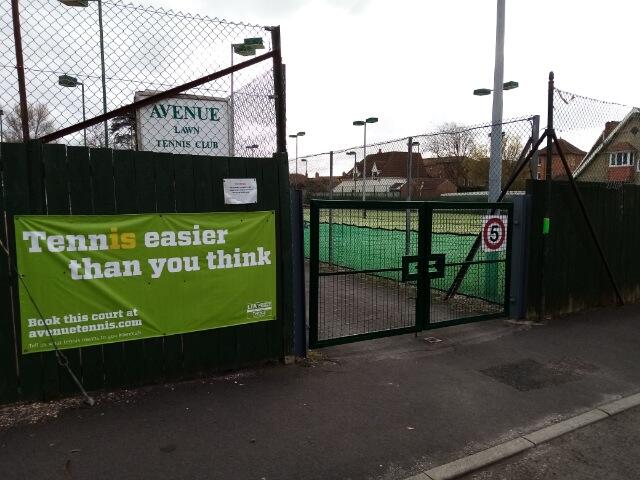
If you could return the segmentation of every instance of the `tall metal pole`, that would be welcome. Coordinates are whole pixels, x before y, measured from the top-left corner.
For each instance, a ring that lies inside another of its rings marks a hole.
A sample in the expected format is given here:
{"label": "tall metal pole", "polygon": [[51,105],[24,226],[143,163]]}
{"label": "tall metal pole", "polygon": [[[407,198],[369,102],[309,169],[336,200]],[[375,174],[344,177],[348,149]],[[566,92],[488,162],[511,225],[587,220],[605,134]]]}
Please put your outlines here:
{"label": "tall metal pole", "polygon": [[552,149],[554,136],[553,107],[554,81],[554,72],[549,72],[548,89],[547,121],[546,138],[547,142],[546,149],[545,178],[544,214],[543,221],[542,230],[542,258],[540,263],[539,304],[538,313],[540,321],[546,317],[546,310],[545,271],[550,252],[549,243],[547,236],[549,232],[551,199]]}
{"label": "tall metal pole", "polygon": [[354,160],[353,177],[354,183],[354,189],[356,188],[357,170],[357,155],[353,154]]}
{"label": "tall metal pole", "polygon": [[547,113],[548,117],[547,122],[547,133],[548,131],[547,140],[546,155],[545,176],[545,180],[547,180],[547,188],[550,193],[550,181],[552,177],[552,151],[554,127],[553,116],[553,98],[555,86],[554,85],[554,72],[549,72],[548,95],[548,106]]}
{"label": "tall metal pole", "polygon": [[[87,121],[86,120],[86,116],[85,97],[85,86],[83,82],[80,82],[82,95],[82,106],[83,122]],[[84,141],[84,145],[86,148],[87,144],[87,139],[86,126],[83,130]]]}
{"label": "tall metal pole", "polygon": [[30,139],[29,126],[29,119],[25,79],[21,32],[19,12],[19,0],[12,0],[12,14],[14,38],[16,58],[16,67],[17,71],[20,105],[23,142],[27,143]]}
{"label": "tall metal pole", "polygon": [[365,201],[366,199],[366,143],[366,137],[367,123],[365,120],[364,127],[364,136],[363,149],[364,153],[363,160],[363,164],[362,185],[362,200]]}
{"label": "tall metal pole", "polygon": [[[101,67],[101,74],[103,97],[103,113],[106,114],[107,112],[106,83],[105,60],[104,43],[103,28],[102,5],[102,0],[98,0],[99,33],[100,45]],[[104,125],[105,143],[105,148],[109,148],[108,127],[108,123],[105,119]]]}
{"label": "tall metal pole", "polygon": [[[412,185],[412,171],[411,173],[412,164],[413,138],[409,136],[408,141],[407,172],[407,194],[406,201],[411,201]],[[406,209],[405,226],[405,255],[410,255],[411,243],[411,213],[410,209]]]}
{"label": "tall metal pole", "polygon": [[[333,209],[329,209],[329,233],[328,252],[329,264],[332,264],[333,254],[332,236],[333,216]],[[329,199],[332,200],[333,198],[333,171],[334,155],[333,151],[330,151],[329,158]]]}
{"label": "tall metal pole", "polygon": [[275,96],[276,131],[277,141],[277,153],[286,153],[286,113],[284,75],[284,70],[282,62],[281,49],[281,45],[280,26],[270,27],[272,40],[273,56],[274,92]]}
{"label": "tall metal pole", "polygon": [[504,62],[505,13],[505,0],[497,0],[496,44],[495,51],[494,83],[493,94],[492,117],[491,147],[490,158],[489,181],[489,202],[495,202],[500,194],[502,178],[502,128],[503,104]]}

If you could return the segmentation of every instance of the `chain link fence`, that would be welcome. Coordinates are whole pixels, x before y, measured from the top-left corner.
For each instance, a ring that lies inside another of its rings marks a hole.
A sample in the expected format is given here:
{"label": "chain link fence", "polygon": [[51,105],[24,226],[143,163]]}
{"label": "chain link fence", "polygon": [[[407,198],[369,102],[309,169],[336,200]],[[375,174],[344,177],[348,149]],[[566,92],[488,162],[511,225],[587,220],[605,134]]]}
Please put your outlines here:
{"label": "chain link fence", "polygon": [[[20,3],[25,78],[31,138],[37,138],[157,93],[226,68],[272,49],[270,36],[263,26],[229,22],[220,19],[128,3],[120,0],[29,0]],[[212,155],[271,156],[276,149],[276,131],[272,61],[263,61],[131,114],[120,116],[69,135],[58,141],[65,144]],[[14,40],[10,2],[1,2],[0,11],[0,107],[4,112],[3,139],[8,142],[22,140]]]}
{"label": "chain link fence", "polygon": [[[564,154],[576,180],[580,182],[596,182],[605,183],[612,188],[618,188],[625,184],[640,184],[639,150],[640,146],[640,109],[629,105],[600,100],[557,89],[553,91],[554,99],[553,122]],[[552,179],[566,175],[555,148],[552,157]]]}
{"label": "chain link fence", "polygon": [[[311,198],[399,200],[411,199],[416,200],[433,199],[445,194],[486,197],[491,168],[490,151],[492,124],[469,126],[453,123],[442,124],[435,132],[366,145],[366,161],[364,163],[365,149],[364,145],[291,159],[289,165],[290,181],[293,186],[303,189],[307,200]],[[537,139],[539,117],[529,117],[505,121],[502,125],[501,176],[504,187],[531,138]],[[522,191],[527,178],[538,178],[537,158],[520,174],[512,185],[509,191]]]}

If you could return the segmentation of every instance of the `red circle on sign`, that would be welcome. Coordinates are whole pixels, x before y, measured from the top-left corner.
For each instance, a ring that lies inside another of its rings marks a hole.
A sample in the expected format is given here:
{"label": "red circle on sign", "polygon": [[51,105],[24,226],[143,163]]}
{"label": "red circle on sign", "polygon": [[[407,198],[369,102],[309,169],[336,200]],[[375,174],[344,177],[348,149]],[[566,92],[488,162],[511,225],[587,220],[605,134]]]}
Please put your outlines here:
{"label": "red circle on sign", "polygon": [[[484,243],[487,249],[492,250],[497,250],[501,248],[505,240],[506,234],[506,229],[503,221],[499,218],[490,218],[486,223],[483,230],[483,237]],[[500,231],[497,240],[491,240],[490,235],[491,230],[494,225],[497,225]]]}

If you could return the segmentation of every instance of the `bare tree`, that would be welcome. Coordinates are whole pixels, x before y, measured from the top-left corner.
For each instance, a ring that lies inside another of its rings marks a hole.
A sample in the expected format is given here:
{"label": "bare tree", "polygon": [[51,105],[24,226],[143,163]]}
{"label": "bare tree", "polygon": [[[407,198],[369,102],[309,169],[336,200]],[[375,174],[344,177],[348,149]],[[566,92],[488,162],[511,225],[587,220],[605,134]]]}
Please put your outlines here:
{"label": "bare tree", "polygon": [[435,135],[428,137],[426,145],[426,150],[434,156],[439,158],[448,157],[470,157],[473,153],[475,149],[475,144],[474,133],[465,126],[454,122],[446,122],[437,127]]}
{"label": "bare tree", "polygon": [[[524,147],[523,143],[519,137],[510,134],[506,134],[503,136],[502,147],[502,183],[504,186],[515,169],[519,158]],[[515,180],[511,188],[514,190],[521,190],[525,188],[526,179],[530,177],[530,173],[528,169],[525,168]]]}
{"label": "bare tree", "polygon": [[86,129],[87,143],[87,147],[98,148],[105,148],[105,139],[104,128],[103,124],[97,124],[91,126]]}
{"label": "bare tree", "polygon": [[113,143],[116,148],[136,150],[136,118],[134,113],[129,113],[123,115],[114,117],[111,122],[110,127],[110,132],[113,138]]}
{"label": "bare tree", "polygon": [[[55,131],[54,121],[47,106],[43,104],[36,103],[34,104],[29,104],[27,108],[29,119],[28,125],[30,138],[35,139]],[[16,104],[12,110],[6,116],[6,122],[7,128],[4,136],[6,141],[11,142],[18,142],[23,141],[21,113],[20,105]]]}

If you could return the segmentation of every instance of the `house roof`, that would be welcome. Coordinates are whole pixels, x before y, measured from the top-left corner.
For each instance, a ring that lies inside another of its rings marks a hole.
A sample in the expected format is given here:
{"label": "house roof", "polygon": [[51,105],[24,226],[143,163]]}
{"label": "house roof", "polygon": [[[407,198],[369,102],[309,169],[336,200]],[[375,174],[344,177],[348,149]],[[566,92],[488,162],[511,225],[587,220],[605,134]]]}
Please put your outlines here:
{"label": "house roof", "polygon": [[[391,187],[398,183],[405,184],[405,179],[401,177],[379,177],[375,179],[367,178],[365,185],[366,192],[378,192],[389,191]],[[333,188],[333,192],[348,191],[353,191],[362,192],[363,182],[361,178],[359,178],[355,181],[352,179],[345,178]]]}
{"label": "house roof", "polygon": [[587,155],[574,172],[574,178],[578,177],[602,149],[613,141],[617,135],[633,117],[640,114],[640,109],[633,107],[621,122],[606,122],[604,130],[592,147]]}
{"label": "house roof", "polygon": [[[587,153],[569,142],[561,138],[558,139],[558,144],[561,148],[563,153],[566,155],[574,155],[583,156]],[[539,156],[546,158],[547,153],[546,146],[540,148],[537,152]],[[556,142],[554,141],[552,145],[552,155],[557,155],[558,153]]]}
{"label": "house roof", "polygon": [[[367,177],[371,177],[372,170],[375,165],[381,177],[407,177],[407,151],[395,151],[385,152],[379,151],[376,153],[366,155],[366,161]],[[423,162],[423,158],[419,152],[414,152],[412,158],[412,176],[416,176],[420,173],[420,169]],[[362,159],[356,163],[358,172],[362,172]],[[347,176],[353,176],[353,167],[347,172]]]}

